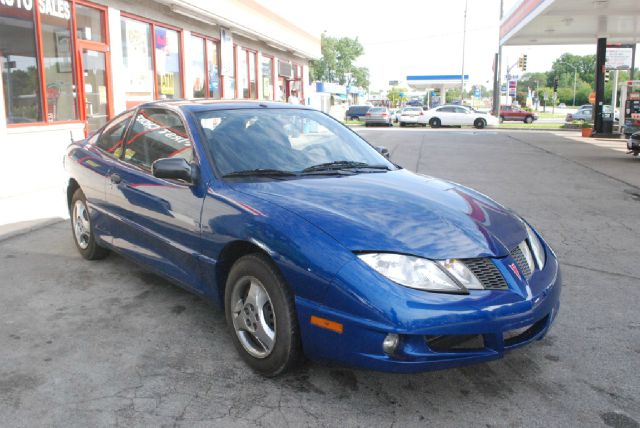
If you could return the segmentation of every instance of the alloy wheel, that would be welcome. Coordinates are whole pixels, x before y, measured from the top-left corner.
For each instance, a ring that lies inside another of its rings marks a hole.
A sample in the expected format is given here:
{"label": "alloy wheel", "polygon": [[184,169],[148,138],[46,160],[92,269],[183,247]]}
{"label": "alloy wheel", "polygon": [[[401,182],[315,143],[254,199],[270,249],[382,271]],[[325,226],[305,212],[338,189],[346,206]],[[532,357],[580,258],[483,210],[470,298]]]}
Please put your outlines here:
{"label": "alloy wheel", "polygon": [[231,298],[232,310],[232,319],[235,332],[243,348],[252,356],[258,358],[265,358],[270,355],[274,348],[276,340],[275,316],[271,300],[265,288],[257,278],[246,276],[239,279],[234,286]]}

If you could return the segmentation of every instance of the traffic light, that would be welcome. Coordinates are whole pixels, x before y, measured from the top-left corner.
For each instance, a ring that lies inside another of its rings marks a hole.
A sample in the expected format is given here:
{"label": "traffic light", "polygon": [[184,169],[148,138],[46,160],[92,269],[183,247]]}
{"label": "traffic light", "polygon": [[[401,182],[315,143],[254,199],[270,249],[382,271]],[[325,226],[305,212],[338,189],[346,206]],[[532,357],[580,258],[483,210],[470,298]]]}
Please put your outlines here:
{"label": "traffic light", "polygon": [[609,70],[605,70],[604,79],[605,82],[608,82],[609,80]]}
{"label": "traffic light", "polygon": [[527,55],[525,54],[523,55],[522,56],[522,66],[521,68],[523,72],[526,71],[527,65]]}
{"label": "traffic light", "polygon": [[558,86],[558,78],[556,78],[558,77],[554,78],[553,84],[553,88],[554,92],[557,92]]}
{"label": "traffic light", "polygon": [[524,61],[524,57],[522,54],[518,59],[518,67],[521,69],[523,69]]}

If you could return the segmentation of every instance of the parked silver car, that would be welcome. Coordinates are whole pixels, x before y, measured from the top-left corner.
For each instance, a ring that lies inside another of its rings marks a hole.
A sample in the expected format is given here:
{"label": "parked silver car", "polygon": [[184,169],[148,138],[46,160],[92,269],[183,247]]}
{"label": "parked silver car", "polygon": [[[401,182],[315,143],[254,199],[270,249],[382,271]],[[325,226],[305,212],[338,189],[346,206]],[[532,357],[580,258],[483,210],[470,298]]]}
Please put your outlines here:
{"label": "parked silver car", "polygon": [[365,126],[376,125],[392,126],[392,121],[391,114],[388,108],[384,107],[371,107],[367,112],[364,117]]}

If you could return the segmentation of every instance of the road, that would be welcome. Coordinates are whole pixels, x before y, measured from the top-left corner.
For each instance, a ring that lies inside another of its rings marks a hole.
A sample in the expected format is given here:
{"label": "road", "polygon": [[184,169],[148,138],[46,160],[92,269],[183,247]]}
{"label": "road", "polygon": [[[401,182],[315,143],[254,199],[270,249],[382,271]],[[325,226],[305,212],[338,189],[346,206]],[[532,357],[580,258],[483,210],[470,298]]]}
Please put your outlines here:
{"label": "road", "polygon": [[365,426],[524,426],[557,427],[590,426],[639,427],[640,414],[640,320],[637,307],[640,300],[640,161],[618,151],[543,132],[407,129],[361,129],[361,133],[373,143],[389,147],[394,161],[413,171],[442,177],[476,188],[517,211],[537,226],[559,255],[564,277],[562,304],[557,321],[545,340],[507,354],[503,360],[453,370],[407,375],[370,372],[310,361],[296,372],[276,379],[265,379],[249,371],[237,357],[226,330],[221,311],[115,255],[99,262],[84,262],[76,253],[66,221],[0,243],[0,425],[5,426],[39,426],[90,427],[111,426]]}

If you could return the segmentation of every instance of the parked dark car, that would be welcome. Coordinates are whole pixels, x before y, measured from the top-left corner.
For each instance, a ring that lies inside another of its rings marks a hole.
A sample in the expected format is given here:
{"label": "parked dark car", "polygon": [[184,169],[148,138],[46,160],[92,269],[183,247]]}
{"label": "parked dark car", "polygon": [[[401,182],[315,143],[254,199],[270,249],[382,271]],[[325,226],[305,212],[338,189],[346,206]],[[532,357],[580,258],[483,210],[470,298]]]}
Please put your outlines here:
{"label": "parked dark car", "polygon": [[[232,342],[243,360],[256,371],[272,377],[293,367],[304,356],[369,369],[404,372],[440,369],[493,360],[507,351],[544,338],[558,313],[561,288],[560,268],[552,249],[524,219],[482,194],[456,183],[410,172],[386,160],[384,147],[374,148],[352,130],[326,114],[304,106],[260,101],[233,102],[204,100],[199,102],[175,101],[148,103],[121,114],[88,139],[69,145],[64,159],[72,234],[79,253],[86,259],[100,259],[113,250],[220,306],[224,312]],[[197,323],[175,320],[189,335]],[[86,264],[89,278],[94,265]],[[124,269],[120,279],[128,280]]]}
{"label": "parked dark car", "polygon": [[358,120],[365,117],[366,113],[373,107],[366,105],[355,105],[349,107],[346,113],[346,120]]}

